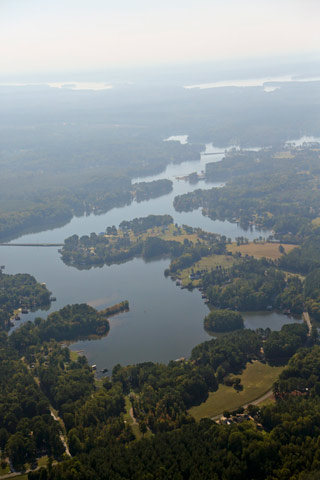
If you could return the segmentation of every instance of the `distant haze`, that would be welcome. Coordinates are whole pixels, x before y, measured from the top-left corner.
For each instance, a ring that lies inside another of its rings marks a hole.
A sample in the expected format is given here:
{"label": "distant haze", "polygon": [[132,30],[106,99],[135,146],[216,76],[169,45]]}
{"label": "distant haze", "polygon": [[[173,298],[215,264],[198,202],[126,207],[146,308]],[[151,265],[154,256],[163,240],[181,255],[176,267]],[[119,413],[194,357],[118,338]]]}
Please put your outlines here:
{"label": "distant haze", "polygon": [[27,0],[0,0],[0,47],[1,75],[8,75],[100,70],[118,67],[160,66],[195,61],[199,62],[298,54],[312,54],[320,50],[320,2],[316,0],[165,0],[158,2],[152,0],[66,0]]}

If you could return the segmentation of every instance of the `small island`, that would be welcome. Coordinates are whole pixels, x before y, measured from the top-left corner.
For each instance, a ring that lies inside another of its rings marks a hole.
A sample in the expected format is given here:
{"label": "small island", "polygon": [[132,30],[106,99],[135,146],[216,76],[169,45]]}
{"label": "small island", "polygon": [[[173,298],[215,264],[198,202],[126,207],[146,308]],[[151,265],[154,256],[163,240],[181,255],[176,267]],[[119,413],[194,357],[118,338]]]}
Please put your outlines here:
{"label": "small island", "polygon": [[228,332],[244,328],[244,321],[242,316],[239,312],[228,310],[213,310],[205,317],[204,321],[204,325],[205,329],[214,332],[220,332],[218,333]]}

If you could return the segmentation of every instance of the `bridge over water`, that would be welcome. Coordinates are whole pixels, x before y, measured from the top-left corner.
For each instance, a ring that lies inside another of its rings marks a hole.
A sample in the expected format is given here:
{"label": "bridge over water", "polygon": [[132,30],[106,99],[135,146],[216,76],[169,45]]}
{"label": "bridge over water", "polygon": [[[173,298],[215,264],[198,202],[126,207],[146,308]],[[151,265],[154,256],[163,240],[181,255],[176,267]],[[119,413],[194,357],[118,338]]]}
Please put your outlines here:
{"label": "bridge over water", "polygon": [[61,247],[64,245],[61,243],[0,243],[0,246],[25,247]]}

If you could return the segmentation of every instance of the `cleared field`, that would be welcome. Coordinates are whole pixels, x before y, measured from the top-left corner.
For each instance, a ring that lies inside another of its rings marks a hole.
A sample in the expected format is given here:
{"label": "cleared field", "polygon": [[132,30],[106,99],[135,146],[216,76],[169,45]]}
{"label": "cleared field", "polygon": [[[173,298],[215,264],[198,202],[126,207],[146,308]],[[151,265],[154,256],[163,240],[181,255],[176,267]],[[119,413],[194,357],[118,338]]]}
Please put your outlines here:
{"label": "cleared field", "polygon": [[320,225],[320,217],[318,217],[312,220],[312,225],[315,227],[319,227]]}
{"label": "cleared field", "polygon": [[79,353],[79,352],[71,350],[70,351],[70,357],[72,361],[77,361],[78,358],[80,354]]}
{"label": "cleared field", "polygon": [[5,468],[2,468],[0,464],[0,476],[10,473],[10,469],[8,463]]}
{"label": "cleared field", "polygon": [[[232,257],[227,255],[212,255],[210,256],[201,258],[201,259],[190,267],[181,271],[178,276],[182,282],[183,285],[186,285],[190,283],[190,279],[189,276],[194,269],[194,271],[201,270],[206,270],[210,271],[213,267],[214,270],[218,265],[224,268],[229,268],[234,264],[236,260]],[[199,284],[199,280],[193,280],[192,283],[195,287]]]}
{"label": "cleared field", "polygon": [[269,390],[283,369],[283,367],[273,367],[256,361],[251,364],[247,364],[246,368],[241,376],[241,382],[244,391],[238,392],[232,387],[228,387],[224,385],[219,386],[218,392],[210,393],[207,401],[198,406],[192,408],[188,411],[198,422],[201,418],[208,417],[210,418],[223,413],[226,410],[232,410],[243,405],[245,405],[257,399]]}
{"label": "cleared field", "polygon": [[[252,256],[256,258],[260,258],[264,257],[272,259],[276,259],[280,258],[281,254],[279,250],[280,244],[266,242],[262,243],[255,243],[251,242],[247,244],[238,246],[234,241],[231,245],[227,245],[227,249],[233,253],[239,252],[243,255],[247,255]],[[289,253],[293,249],[297,247],[297,245],[287,244],[281,244],[283,246],[285,253]]]}
{"label": "cleared field", "polygon": [[132,429],[134,436],[135,434],[136,439],[140,439],[142,436],[142,434],[137,423],[134,423],[133,419],[130,414],[130,412],[131,404],[128,396],[126,396],[125,399],[125,406],[126,412],[124,415],[124,420]]}
{"label": "cleared field", "polygon": [[[189,234],[181,227],[176,227],[175,224],[170,224],[166,226],[154,227],[149,229],[141,233],[136,234],[132,231],[129,231],[129,235],[131,242],[135,242],[139,240],[144,240],[148,237],[154,236],[162,239],[167,241],[171,241],[171,240],[183,243],[186,238],[193,243],[197,243],[199,236],[195,233]],[[112,242],[124,237],[124,233],[120,229],[117,235],[111,235],[105,234],[104,237],[108,238]],[[199,240],[202,244],[204,242],[199,239]]]}
{"label": "cleared field", "polygon": [[286,151],[279,152],[275,155],[274,156],[273,158],[283,159],[287,159],[294,158],[294,156],[291,152],[290,150],[284,150]]}

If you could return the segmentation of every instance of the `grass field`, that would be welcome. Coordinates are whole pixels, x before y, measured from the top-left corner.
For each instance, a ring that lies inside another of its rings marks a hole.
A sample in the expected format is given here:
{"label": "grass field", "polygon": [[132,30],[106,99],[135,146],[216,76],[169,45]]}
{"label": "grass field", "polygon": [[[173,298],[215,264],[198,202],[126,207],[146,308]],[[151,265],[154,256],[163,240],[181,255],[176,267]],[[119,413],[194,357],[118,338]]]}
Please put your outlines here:
{"label": "grass field", "polygon": [[77,361],[78,357],[79,357],[79,353],[76,351],[70,350],[70,357],[72,361]]}
{"label": "grass field", "polygon": [[198,421],[202,418],[207,417],[211,418],[222,413],[226,410],[231,410],[254,401],[268,391],[272,386],[274,382],[283,369],[283,367],[273,367],[256,361],[248,364],[241,377],[241,384],[244,386],[243,391],[237,393],[233,387],[228,387],[224,385],[219,386],[218,392],[210,393],[207,401],[198,406],[190,408],[189,413]]}
{"label": "grass field", "polygon": [[7,466],[3,469],[1,466],[0,464],[0,476],[10,473],[10,469],[8,463]]}
{"label": "grass field", "polygon": [[274,158],[283,159],[289,159],[294,158],[294,156],[291,152],[290,150],[284,150],[286,151],[278,152],[275,156],[274,154]]}
{"label": "grass field", "polygon": [[124,421],[131,426],[133,432],[136,438],[136,439],[140,439],[142,436],[142,434],[139,428],[139,425],[133,423],[133,420],[129,412],[131,407],[131,404],[128,396],[126,396],[125,399],[125,404],[126,412],[124,415]]}
{"label": "grass field", "polygon": [[[181,280],[183,285],[186,285],[190,283],[189,276],[193,268],[194,271],[199,270],[207,269],[209,272],[212,268],[216,268],[218,266],[225,268],[231,267],[234,264],[235,260],[233,257],[225,255],[212,255],[210,256],[201,258],[201,259],[189,268],[185,269],[180,272],[178,276]],[[199,280],[194,280],[192,285],[196,286],[199,284]]]}
{"label": "grass field", "polygon": [[[233,253],[237,252],[241,252],[242,256],[247,254],[254,257],[258,259],[264,257],[271,259],[276,259],[280,258],[281,254],[279,250],[279,244],[266,242],[262,243],[253,243],[253,242],[243,245],[238,246],[234,241],[231,245],[227,245],[227,249]],[[287,244],[283,244],[283,246],[285,253],[289,253],[293,248],[296,248],[296,245]]]}
{"label": "grass field", "polygon": [[320,217],[318,217],[312,220],[312,225],[315,227],[319,227],[320,225]]}
{"label": "grass field", "polygon": [[[193,243],[197,242],[199,237],[196,233],[188,234],[182,227],[178,228],[173,224],[166,225],[168,226],[154,227],[149,229],[141,233],[136,234],[129,230],[129,235],[131,242],[135,242],[139,240],[146,240],[147,237],[155,236],[164,240],[169,241],[175,241],[183,243],[186,238]],[[105,234],[104,236],[112,242],[116,241],[124,236],[124,232],[119,230],[117,235],[109,235]],[[203,240],[199,239],[202,244]]]}

